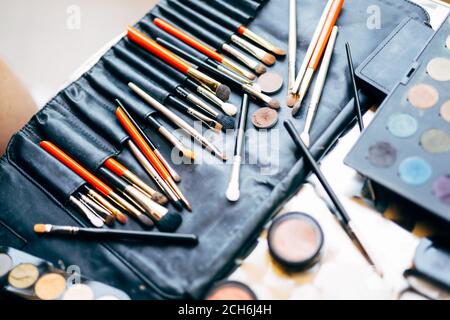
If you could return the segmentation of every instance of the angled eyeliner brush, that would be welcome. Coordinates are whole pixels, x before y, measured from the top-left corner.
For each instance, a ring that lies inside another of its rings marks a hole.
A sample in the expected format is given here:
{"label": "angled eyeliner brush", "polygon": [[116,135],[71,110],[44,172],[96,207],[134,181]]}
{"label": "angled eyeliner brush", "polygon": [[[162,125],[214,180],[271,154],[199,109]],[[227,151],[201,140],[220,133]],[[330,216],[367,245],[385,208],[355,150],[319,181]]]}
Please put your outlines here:
{"label": "angled eyeliner brush", "polygon": [[155,232],[124,231],[116,230],[96,229],[82,228],[66,226],[61,226],[38,224],[33,227],[35,232],[36,233],[42,235],[56,235],[76,238],[80,237],[88,238],[94,240],[98,239],[105,240],[103,239],[114,240],[137,240],[154,243],[154,242],[175,243],[182,245],[187,245],[191,246],[199,244],[197,236],[190,234],[183,234]]}
{"label": "angled eyeliner brush", "polygon": [[303,154],[305,162],[309,164],[310,167],[320,182],[332,201],[337,211],[335,213],[344,230],[345,230],[348,235],[354,242],[360,250],[370,265],[374,266],[375,271],[382,277],[383,275],[381,271],[377,266],[360,240],[361,236],[360,232],[351,219],[346,210],[323,174],[318,164],[298,134],[293,122],[289,120],[284,122],[284,125],[296,146]]}

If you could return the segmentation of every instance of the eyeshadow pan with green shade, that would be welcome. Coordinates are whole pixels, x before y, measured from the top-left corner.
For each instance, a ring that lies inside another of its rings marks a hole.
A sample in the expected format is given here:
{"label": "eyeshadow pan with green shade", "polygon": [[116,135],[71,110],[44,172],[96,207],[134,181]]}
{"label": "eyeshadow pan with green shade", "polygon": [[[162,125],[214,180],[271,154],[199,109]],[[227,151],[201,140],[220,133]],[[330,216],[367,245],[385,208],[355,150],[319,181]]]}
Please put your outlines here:
{"label": "eyeshadow pan with green shade", "polygon": [[410,157],[401,162],[399,166],[398,172],[400,177],[405,183],[416,186],[422,185],[426,183],[431,177],[433,172],[432,168],[428,162],[418,157]]}
{"label": "eyeshadow pan with green shade", "polygon": [[412,136],[416,133],[418,128],[418,124],[417,120],[413,117],[407,114],[395,114],[388,118],[387,127],[390,133],[396,137],[401,138],[407,138]]}

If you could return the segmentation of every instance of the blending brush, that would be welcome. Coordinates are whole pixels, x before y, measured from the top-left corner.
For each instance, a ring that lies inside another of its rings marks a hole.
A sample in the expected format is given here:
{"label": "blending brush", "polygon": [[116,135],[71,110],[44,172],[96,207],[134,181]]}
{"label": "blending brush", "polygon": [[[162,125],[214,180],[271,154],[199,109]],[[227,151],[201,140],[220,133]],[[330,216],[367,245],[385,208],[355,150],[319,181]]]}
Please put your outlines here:
{"label": "blending brush", "polygon": [[135,84],[130,82],[128,85],[131,90],[145,101],[151,106],[162,114],[166,117],[172,122],[191,136],[199,143],[203,146],[209,151],[224,161],[226,160],[226,155],[222,152],[201,134],[182,119],[156,100]]}
{"label": "blending brush", "polygon": [[196,69],[181,59],[176,56],[171,52],[160,45],[133,27],[128,27],[128,38],[132,41],[139,45],[184,74],[193,78],[210,88],[220,98],[225,102],[229,99],[231,92],[229,87],[219,82]]}
{"label": "blending brush", "polygon": [[69,196],[69,203],[81,214],[95,227],[98,228],[102,228],[104,225],[104,221],[99,217],[81,201],[73,196]]}
{"label": "blending brush", "polygon": [[192,211],[192,208],[189,202],[185,197],[174,181],[169,173],[159,159],[155,154],[149,145],[145,135],[142,134],[138,127],[134,124],[132,119],[123,107],[120,101],[116,100],[118,107],[116,110],[116,115],[120,123],[130,136],[131,138],[154,168],[162,179],[174,192],[181,200],[189,211]]}
{"label": "blending brush", "polygon": [[136,188],[126,182],[107,169],[101,167],[98,171],[99,175],[118,190],[126,195],[136,202],[139,206],[143,208],[147,214],[151,217],[158,229],[167,232],[172,232],[176,230],[183,220],[180,215],[176,213],[169,213],[169,210],[153,201],[147,196]]}
{"label": "blending brush", "polygon": [[[275,56],[256,46],[244,39],[238,36],[232,31],[226,28],[217,21],[214,21],[192,9],[184,4],[177,1],[173,1],[169,0],[168,2],[172,7],[176,8],[178,12],[171,11],[171,15],[177,14],[177,18],[181,15],[190,17],[191,21],[186,20],[186,22],[191,22],[191,27],[194,20],[196,25],[200,24],[209,31],[222,38],[226,42],[229,40],[268,66],[271,66],[277,61]],[[168,11],[168,8],[159,5],[161,9]]]}
{"label": "blending brush", "polygon": [[176,243],[182,245],[198,245],[198,240],[197,236],[190,234],[180,234],[157,232],[150,232],[128,231],[97,229],[82,228],[67,226],[58,226],[47,224],[35,224],[34,229],[35,233],[41,235],[54,235],[72,237],[82,237],[97,240],[95,239],[104,240],[138,240],[148,242],[153,242]]}
{"label": "blending brush", "polygon": [[110,158],[105,163],[105,167],[113,172],[120,177],[125,179],[136,186],[146,194],[154,201],[161,205],[167,204],[168,200],[164,195],[157,191],[152,188],[143,181],[137,176],[120,163],[114,159]]}
{"label": "blending brush", "polygon": [[199,51],[210,58],[218,62],[252,81],[256,79],[256,75],[242,67],[226,57],[220,54],[210,47],[191,36],[172,25],[165,21],[159,18],[155,18],[153,21],[156,26],[185,43],[191,47]]}
{"label": "blending brush", "polygon": [[382,273],[380,269],[379,270],[361,241],[361,233],[360,231],[353,222],[342,204],[324,175],[323,174],[318,164],[307,147],[305,146],[297,132],[293,122],[289,120],[284,122],[284,125],[298,149],[302,152],[304,160],[310,167],[318,179],[332,201],[336,209],[334,213],[345,231],[348,235],[350,239],[352,239],[370,265],[374,266],[376,272],[382,277]]}
{"label": "blending brush", "polygon": [[318,67],[321,60],[330,37],[333,29],[341,11],[343,6],[344,0],[335,0],[332,5],[329,13],[325,21],[323,28],[316,45],[306,70],[298,92],[299,98],[294,107],[295,108],[300,108],[303,100],[304,99],[309,88],[314,74]]}
{"label": "blending brush", "polygon": [[224,79],[230,84],[246,93],[250,94],[250,96],[266,103],[270,107],[274,109],[279,109],[280,105],[279,101],[264,94],[253,86],[247,83],[241,82],[224,74],[219,70],[210,64],[203,61],[198,58],[191,55],[169,42],[162,39],[158,39],[159,42],[184,59],[189,61],[197,65],[202,68],[206,71],[216,76]]}
{"label": "blending brush", "polygon": [[[227,53],[244,65],[258,74],[266,73],[267,69],[263,64],[251,57],[236,49],[227,43],[227,37],[221,37],[198,25],[183,15],[179,14],[174,10],[166,6],[159,4],[158,8],[167,15],[168,15],[179,24],[183,25],[184,29],[194,34],[212,47]],[[159,15],[153,14],[156,18],[164,18]]]}
{"label": "blending brush", "polygon": [[119,223],[124,224],[128,221],[128,218],[123,214],[121,210],[117,208],[107,200],[101,195],[94,190],[85,185],[83,189],[88,197],[95,201],[106,209],[113,214]]}
{"label": "blending brush", "polygon": [[[311,99],[308,109],[304,128],[301,137],[306,146],[310,147],[310,132],[314,119],[321,97],[332,57],[335,44],[338,32],[338,28],[339,27],[335,26],[329,41],[327,47],[325,54],[320,67]],[[299,110],[294,107],[293,112],[294,117]]]}
{"label": "blending brush", "polygon": [[102,194],[126,210],[143,225],[150,228],[154,226],[153,221],[127,201],[114,192],[113,189],[108,186],[73,159],[52,143],[47,141],[42,141],[40,144],[41,147],[58,160],[84,179]]}
{"label": "blending brush", "polygon": [[151,149],[160,162],[165,168],[174,181],[178,182],[182,181],[180,176],[171,166],[168,162],[162,155],[157,148],[145,133],[134,118],[131,115],[128,111],[118,99],[116,99],[116,103],[120,106],[123,112],[124,112],[128,119],[136,129],[143,138],[147,144]]}
{"label": "blending brush", "polygon": [[179,151],[180,151],[183,156],[188,159],[195,160],[195,153],[191,150],[186,147],[180,140],[167,129],[164,127],[162,123],[152,116],[147,117],[147,122],[169,142]]}
{"label": "blending brush", "polygon": [[[267,50],[277,55],[282,56],[286,55],[285,51],[277,47],[262,37],[253,32],[242,24],[223,13],[212,7],[207,7],[200,1],[189,1],[189,6],[197,11],[203,15],[209,17],[213,21],[220,25],[241,35],[251,40]],[[171,0],[170,3],[176,2],[180,4],[182,2],[178,0]]]}

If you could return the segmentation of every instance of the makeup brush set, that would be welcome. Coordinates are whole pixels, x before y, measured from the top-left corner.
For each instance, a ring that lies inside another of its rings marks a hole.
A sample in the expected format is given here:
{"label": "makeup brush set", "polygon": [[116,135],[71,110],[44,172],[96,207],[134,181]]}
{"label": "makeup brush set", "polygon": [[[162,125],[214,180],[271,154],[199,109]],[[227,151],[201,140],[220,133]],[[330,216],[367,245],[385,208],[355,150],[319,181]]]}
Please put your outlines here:
{"label": "makeup brush set", "polygon": [[[429,18],[422,9],[406,1],[374,0],[298,1],[295,17],[297,45],[293,46],[293,23],[286,23],[293,2],[248,0],[224,1],[164,0],[134,26],[128,27],[127,34],[105,53],[93,67],[53,98],[11,141],[6,155],[0,159],[0,227],[12,231],[11,238],[19,237],[26,240],[22,248],[52,259],[56,257],[80,266],[83,273],[122,289],[135,298],[171,299],[204,297],[214,282],[235,267],[236,258],[248,254],[266,223],[299,189],[318,160],[327,153],[356,117],[355,97],[364,109],[376,100],[362,91],[358,92],[348,63],[356,67],[362,63],[406,16],[424,22]],[[383,28],[368,30],[365,21],[351,12],[363,12],[374,3],[381,9]],[[349,235],[358,240],[358,234],[332,190],[327,190],[337,209],[336,215]],[[263,137],[248,134],[250,125],[276,136],[263,141]],[[320,234],[314,223],[303,217],[294,216],[308,229]],[[288,91],[293,102],[295,119],[291,109],[283,107]],[[295,82],[296,69],[293,54],[304,62]],[[290,85],[281,90],[290,62]],[[236,143],[228,149],[224,140],[229,134]],[[298,133],[302,131],[308,135],[307,149]],[[283,58],[288,47],[288,33],[291,37],[288,60]],[[266,148],[272,157],[261,156],[261,148]],[[306,159],[299,161],[296,147]],[[249,159],[255,160],[254,165],[246,165]],[[318,255],[321,241],[316,241]],[[323,177],[318,167],[315,173]]]}

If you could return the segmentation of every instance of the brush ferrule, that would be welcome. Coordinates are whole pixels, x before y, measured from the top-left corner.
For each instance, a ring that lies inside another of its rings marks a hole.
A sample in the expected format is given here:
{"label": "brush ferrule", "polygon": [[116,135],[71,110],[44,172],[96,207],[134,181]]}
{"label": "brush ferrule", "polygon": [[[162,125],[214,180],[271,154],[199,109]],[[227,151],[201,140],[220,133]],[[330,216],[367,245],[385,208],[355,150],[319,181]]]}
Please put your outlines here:
{"label": "brush ferrule", "polygon": [[[202,86],[198,86],[197,88],[197,92],[201,95],[206,98],[213,103],[218,106],[221,107],[223,103],[223,101],[219,98],[210,90]],[[212,108],[210,112],[210,113],[214,115],[215,113],[215,112]],[[205,108],[206,110],[208,109],[206,108]]]}
{"label": "brush ferrule", "polygon": [[272,52],[276,52],[277,48],[276,46],[271,43],[260,36],[256,34],[250,30],[246,28],[244,28],[244,30],[242,34],[249,39],[260,45],[262,47],[263,47]]}
{"label": "brush ferrule", "polygon": [[160,133],[176,148],[184,154],[186,153],[186,149],[187,149],[179,139],[175,137],[172,133],[165,128],[163,127],[162,126],[159,130]]}
{"label": "brush ferrule", "polygon": [[267,55],[267,52],[259,48],[245,40],[235,35],[231,35],[231,40],[232,42],[248,52],[258,59],[261,60]]}
{"label": "brush ferrule", "polygon": [[244,64],[244,65],[253,70],[256,70],[259,65],[259,62],[249,57],[231,46],[227,44],[223,44],[225,45],[222,45],[222,49],[227,53],[229,54]]}
{"label": "brush ferrule", "polygon": [[[236,71],[235,72],[225,67],[219,64],[217,67],[218,69],[230,77],[242,83],[252,83],[252,80],[250,80],[255,78],[256,77],[252,74],[245,70],[243,71],[249,76],[241,76],[240,74],[244,74],[236,70],[230,66],[227,67],[229,67]],[[226,65],[227,65],[225,62],[223,63]],[[239,73],[235,73],[238,72],[240,73],[238,74]]]}
{"label": "brush ferrule", "polygon": [[[188,100],[203,110],[210,114],[214,117],[218,117],[218,113],[210,106],[206,103],[196,96],[192,94],[189,94],[187,98]],[[198,89],[199,89],[199,93],[203,94],[208,97],[212,96],[210,97],[211,100],[213,96],[214,97],[220,101],[220,106],[223,104],[221,100],[211,92],[206,89],[199,86]]]}
{"label": "brush ferrule", "polygon": [[256,75],[250,71],[241,66],[237,64],[233,61],[227,58],[225,58],[222,60],[222,64],[231,69],[237,72],[241,75],[245,77],[250,81],[254,80],[256,77]]}
{"label": "brush ferrule", "polygon": [[181,177],[175,170],[162,155],[157,148],[156,150],[155,148],[154,152],[157,157],[161,162],[175,181],[179,182],[181,181]]}
{"label": "brush ferrule", "polygon": [[73,235],[77,234],[80,230],[81,229],[77,227],[59,226],[46,225],[46,231],[47,233],[63,235]]}
{"label": "brush ferrule", "polygon": [[254,97],[268,104],[271,102],[272,98],[271,98],[268,96],[259,91],[252,86],[247,84],[244,84],[242,88],[248,93]]}
{"label": "brush ferrule", "polygon": [[199,120],[210,128],[216,131],[218,131],[217,128],[218,123],[213,119],[212,119],[196,110],[188,107],[187,112],[195,118]]}
{"label": "brush ferrule", "polygon": [[161,219],[168,211],[166,208],[158,204],[149,198],[143,193],[134,187],[130,186],[126,188],[126,192],[141,206],[142,206],[146,213],[153,219],[157,221],[161,220]]}
{"label": "brush ferrule", "polygon": [[208,76],[196,69],[192,68],[190,68],[188,72],[188,74],[196,80],[202,83],[212,90],[215,93],[221,84],[219,82]]}
{"label": "brush ferrule", "polygon": [[309,107],[308,108],[307,115],[305,123],[304,132],[309,134],[311,129],[315,114],[317,106],[317,103],[311,103]]}

